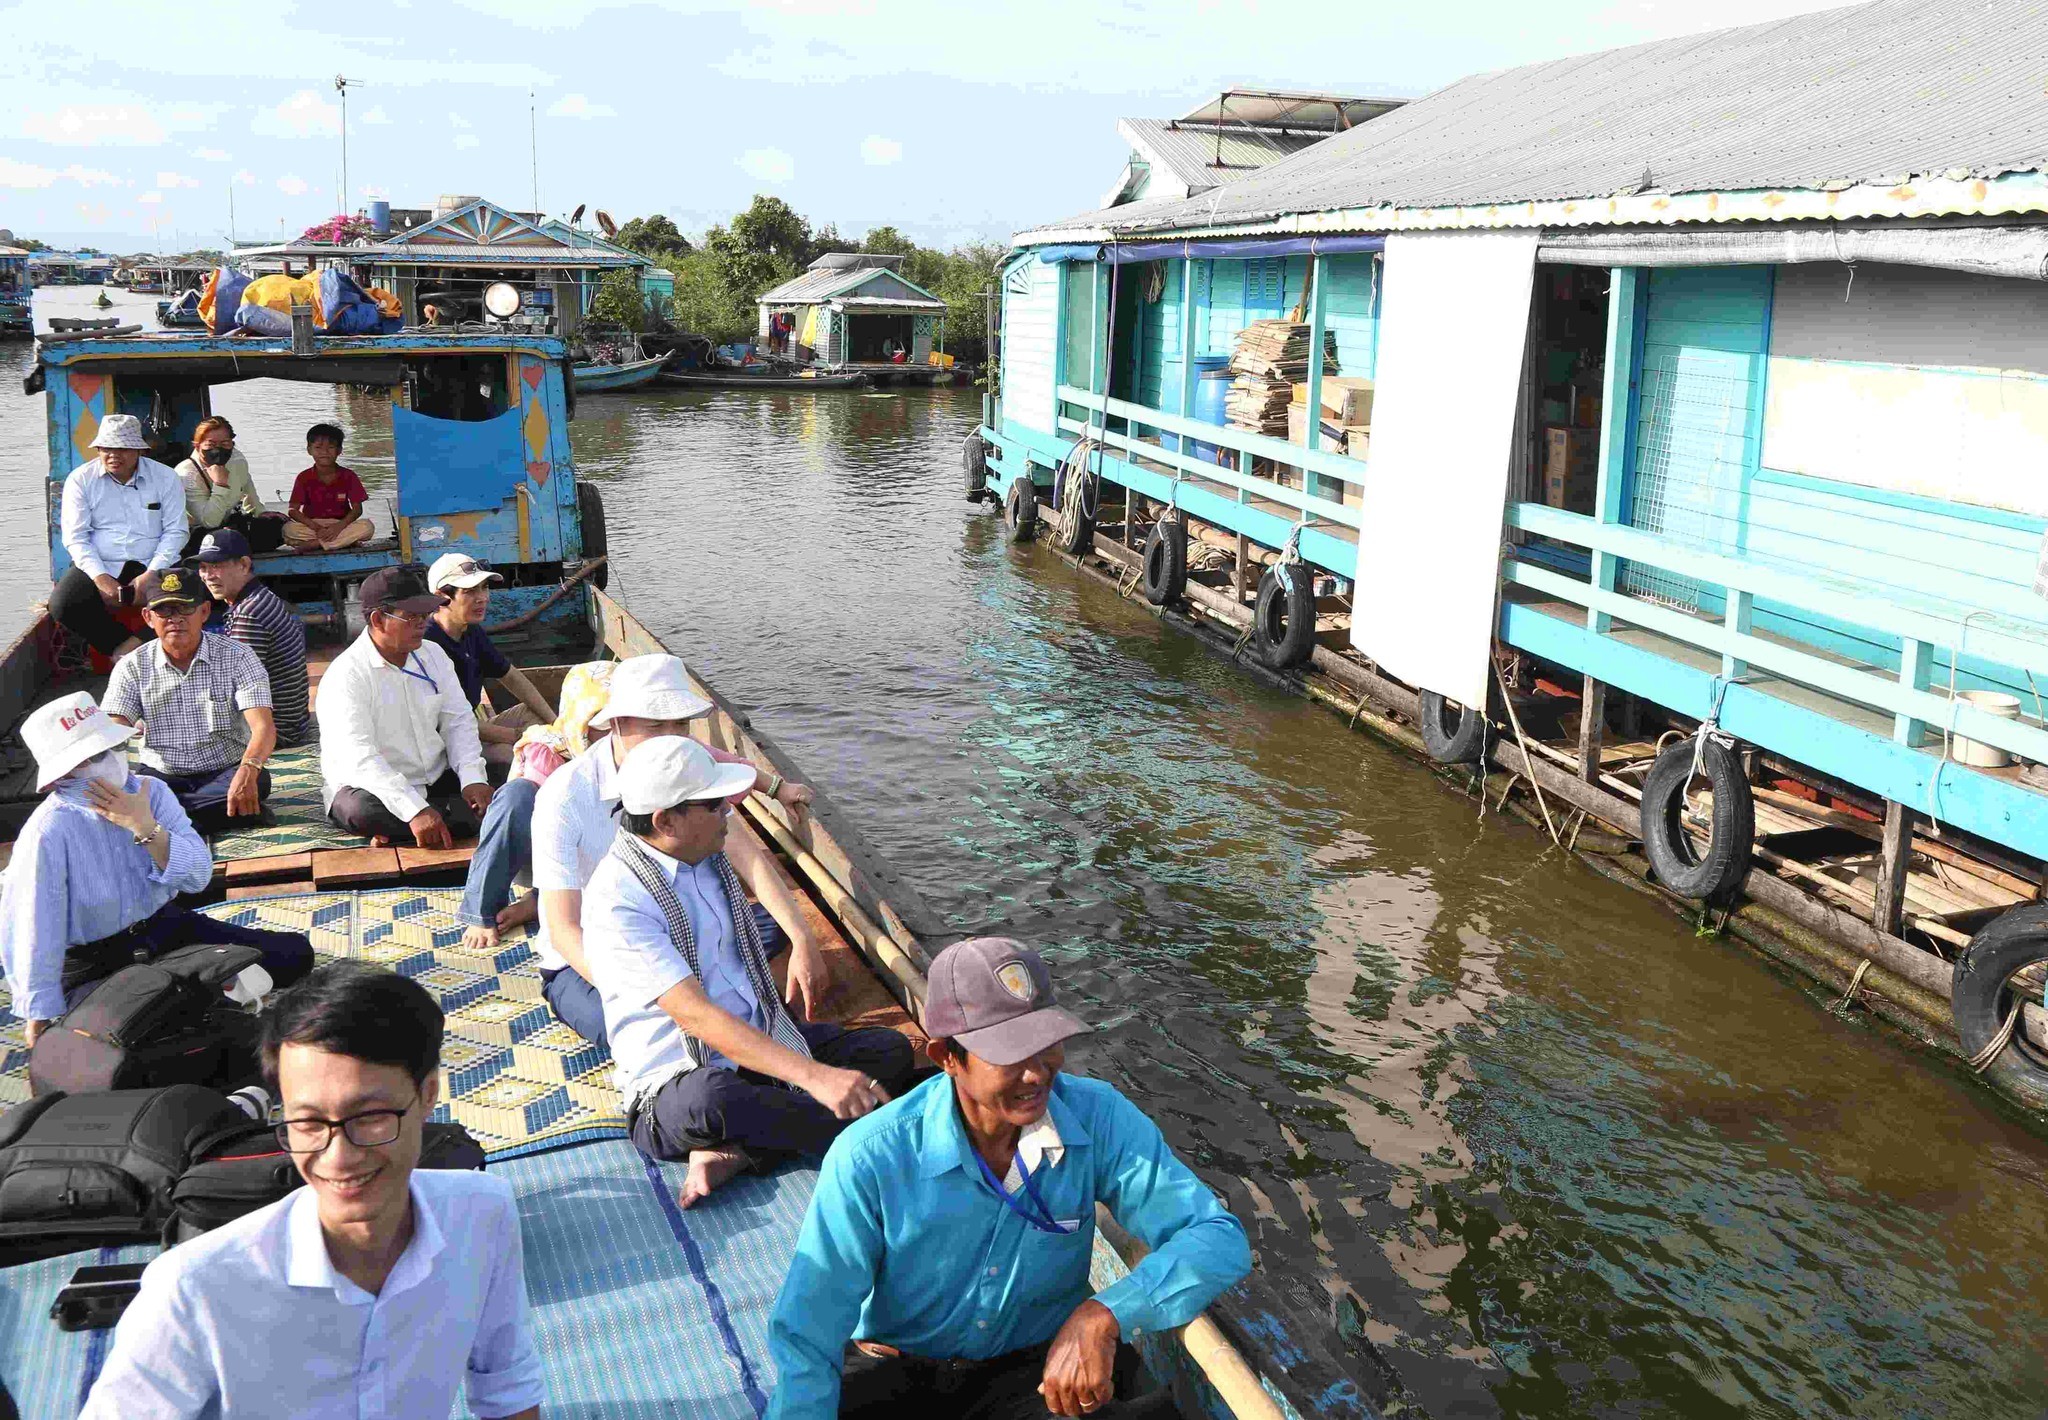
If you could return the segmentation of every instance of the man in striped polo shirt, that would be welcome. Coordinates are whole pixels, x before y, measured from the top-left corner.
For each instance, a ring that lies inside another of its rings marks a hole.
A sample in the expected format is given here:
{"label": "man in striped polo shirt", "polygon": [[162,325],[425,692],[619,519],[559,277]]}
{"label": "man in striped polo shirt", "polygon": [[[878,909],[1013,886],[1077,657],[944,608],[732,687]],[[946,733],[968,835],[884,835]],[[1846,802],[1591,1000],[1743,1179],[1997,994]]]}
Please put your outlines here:
{"label": "man in striped polo shirt", "polygon": [[226,630],[229,637],[253,650],[269,675],[278,747],[293,747],[312,738],[308,699],[307,653],[304,626],[292,608],[254,574],[250,546],[241,532],[225,527],[208,533],[196,554],[200,576],[211,595],[229,606]]}

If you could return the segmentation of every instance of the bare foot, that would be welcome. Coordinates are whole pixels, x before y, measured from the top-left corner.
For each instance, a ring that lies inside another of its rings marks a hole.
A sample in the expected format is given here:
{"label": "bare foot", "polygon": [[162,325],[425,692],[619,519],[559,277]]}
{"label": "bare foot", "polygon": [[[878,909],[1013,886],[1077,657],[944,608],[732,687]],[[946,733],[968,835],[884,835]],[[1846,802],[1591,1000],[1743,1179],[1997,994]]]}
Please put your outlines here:
{"label": "bare foot", "polygon": [[495,952],[500,943],[500,935],[497,927],[469,926],[465,930],[462,942],[463,950],[476,954]]}
{"label": "bare foot", "polygon": [[496,927],[502,932],[526,923],[536,921],[538,917],[538,901],[537,892],[530,892],[510,904],[496,915]]}
{"label": "bare foot", "polygon": [[385,848],[391,846],[392,840],[385,836],[379,835],[374,835],[369,838],[369,846],[373,848]]}
{"label": "bare foot", "polygon": [[737,1146],[724,1146],[717,1149],[691,1151],[688,1158],[686,1182],[678,1194],[679,1206],[686,1210],[702,1201],[725,1182],[745,1169],[749,1162],[746,1152]]}

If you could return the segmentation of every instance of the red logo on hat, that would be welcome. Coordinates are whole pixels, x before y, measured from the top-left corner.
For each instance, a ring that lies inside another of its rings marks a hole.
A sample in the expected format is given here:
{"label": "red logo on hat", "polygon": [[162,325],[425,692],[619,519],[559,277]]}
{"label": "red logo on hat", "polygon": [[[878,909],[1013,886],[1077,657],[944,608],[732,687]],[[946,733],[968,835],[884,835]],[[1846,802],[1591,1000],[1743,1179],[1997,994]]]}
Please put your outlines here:
{"label": "red logo on hat", "polygon": [[72,713],[60,716],[58,720],[59,729],[69,732],[100,712],[96,704],[89,704]]}

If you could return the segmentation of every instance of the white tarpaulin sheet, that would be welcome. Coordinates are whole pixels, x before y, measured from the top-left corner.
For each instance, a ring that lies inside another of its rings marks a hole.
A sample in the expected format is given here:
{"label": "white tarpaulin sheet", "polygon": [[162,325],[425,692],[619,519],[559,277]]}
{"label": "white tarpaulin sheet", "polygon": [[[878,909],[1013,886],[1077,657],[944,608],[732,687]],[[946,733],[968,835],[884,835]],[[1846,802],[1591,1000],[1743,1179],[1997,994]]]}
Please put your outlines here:
{"label": "white tarpaulin sheet", "polygon": [[1536,233],[1397,233],[1387,237],[1370,468],[1365,487],[1352,643],[1394,676],[1463,704],[1485,703],[1504,509],[1537,246]]}

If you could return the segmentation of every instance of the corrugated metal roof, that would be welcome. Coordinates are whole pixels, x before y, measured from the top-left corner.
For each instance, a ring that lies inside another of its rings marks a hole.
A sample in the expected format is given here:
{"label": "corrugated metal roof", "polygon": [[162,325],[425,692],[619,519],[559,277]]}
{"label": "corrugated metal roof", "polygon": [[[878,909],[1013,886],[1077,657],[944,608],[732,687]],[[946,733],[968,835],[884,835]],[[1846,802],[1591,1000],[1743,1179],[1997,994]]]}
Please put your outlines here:
{"label": "corrugated metal roof", "polygon": [[[897,271],[884,267],[868,267],[854,270],[823,268],[807,271],[789,281],[767,291],[757,298],[757,304],[817,304],[858,287],[878,277],[889,277],[938,305],[943,303]],[[897,304],[907,303],[891,300]]]}
{"label": "corrugated metal roof", "polygon": [[1034,240],[1074,229],[1165,232],[1260,222],[1294,214],[1580,201],[1629,195],[1837,189],[1902,185],[1910,178],[1983,179],[2048,165],[2048,0],[1877,0],[1779,21],[1545,62],[1468,78],[1238,182],[1186,202],[1138,204],[1085,215],[1032,234]]}
{"label": "corrugated metal roof", "polygon": [[1222,185],[1241,181],[1323,140],[1328,134],[1270,131],[1248,127],[1182,126],[1175,121],[1129,118],[1120,120],[1120,131],[1149,159],[1155,161],[1192,193],[1202,193]]}
{"label": "corrugated metal roof", "polygon": [[303,257],[352,263],[389,264],[420,262],[452,262],[470,264],[535,264],[573,268],[603,268],[651,265],[647,258],[635,254],[599,248],[497,244],[412,242],[342,246],[324,243],[292,242],[279,244],[236,248],[235,257]]}

